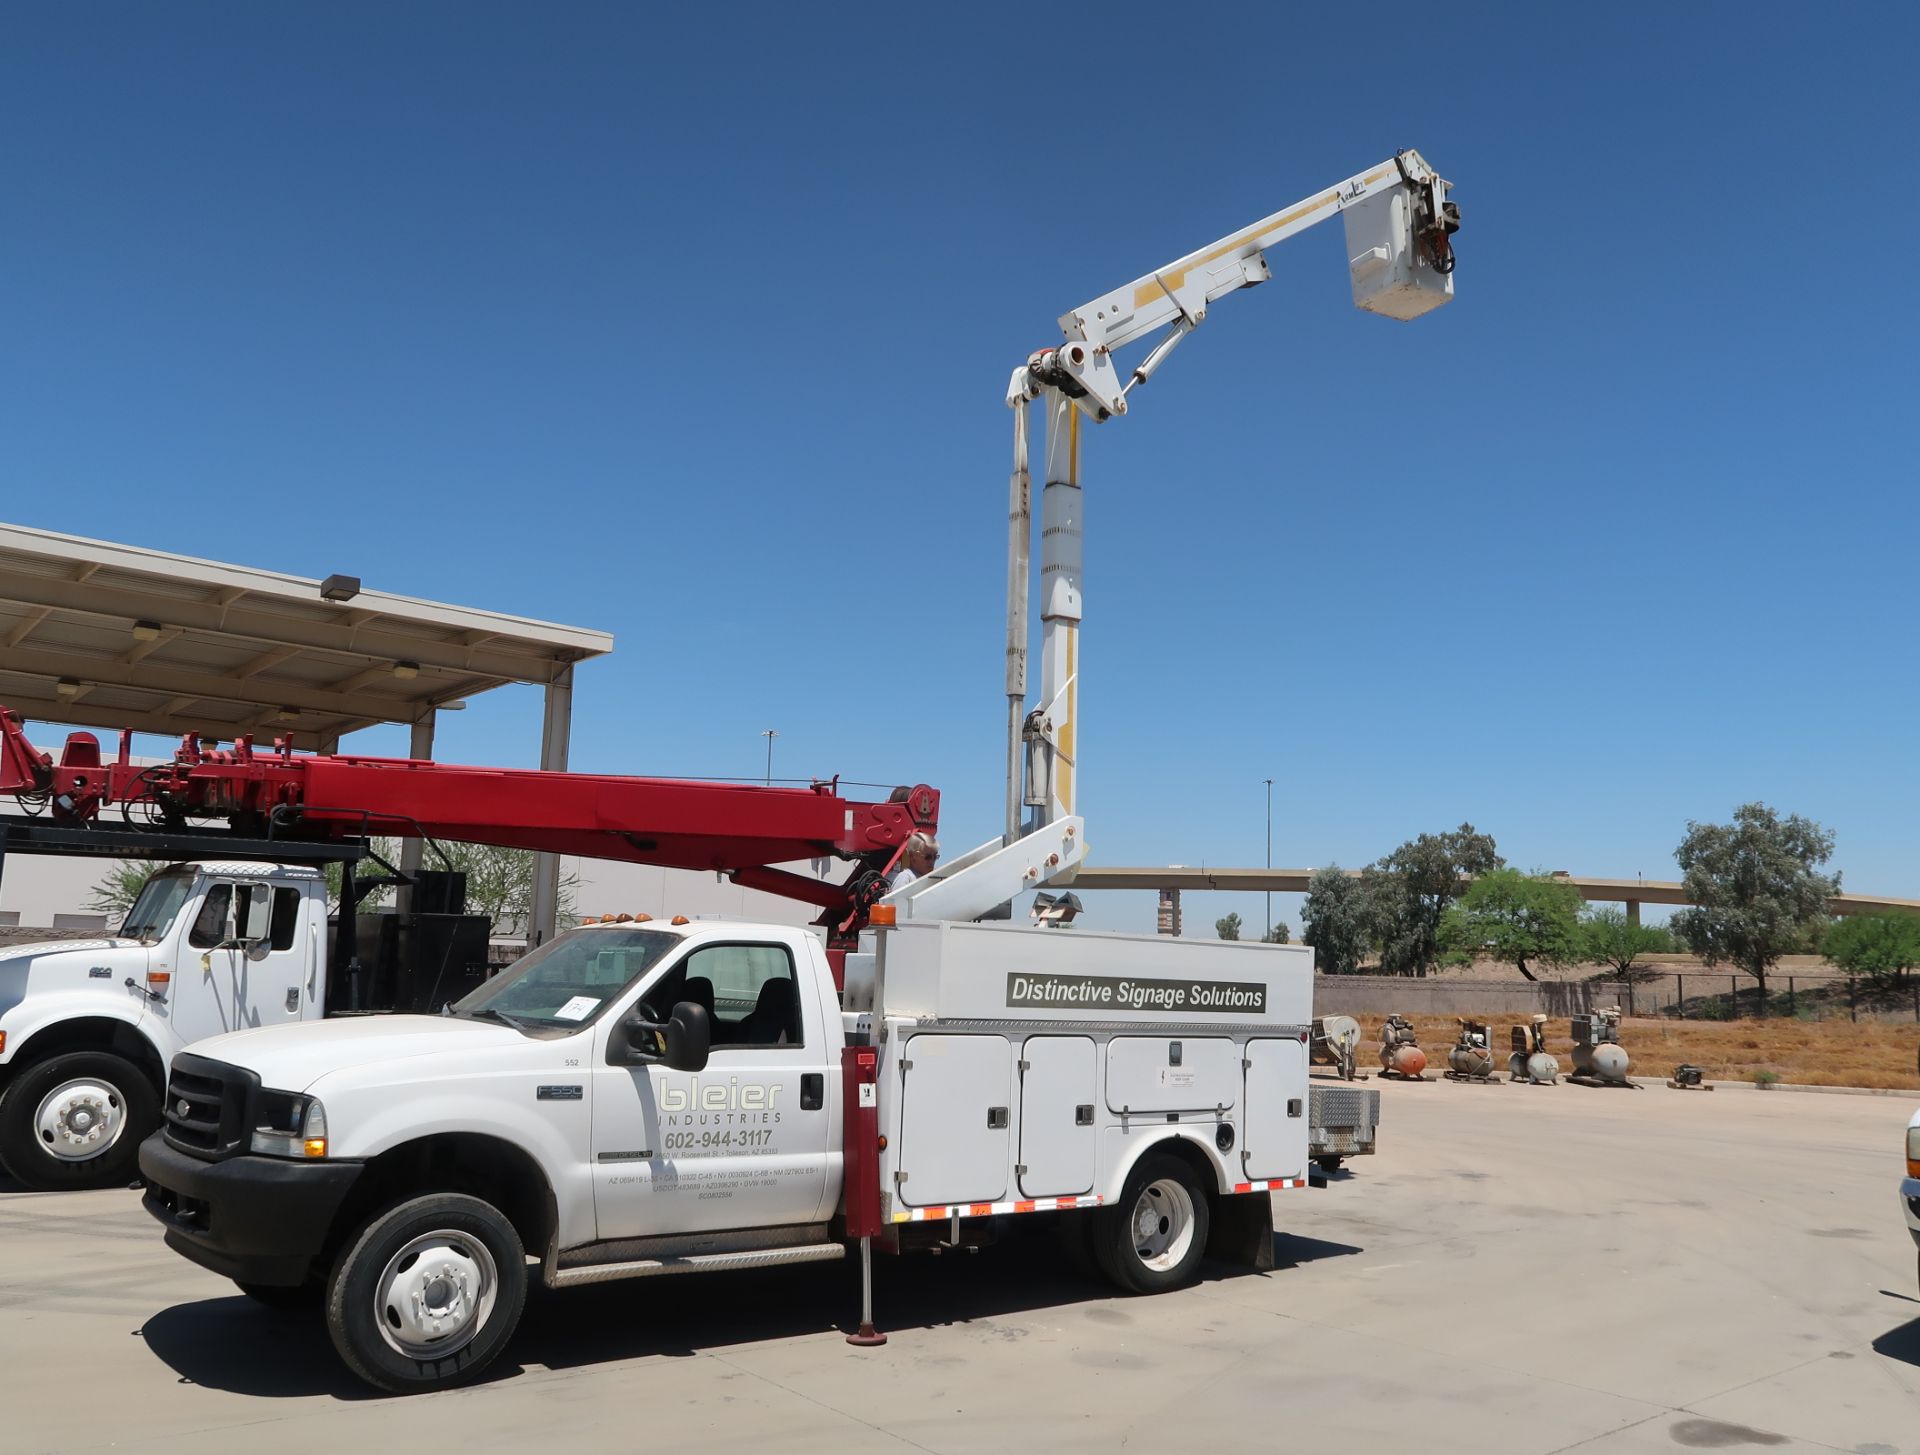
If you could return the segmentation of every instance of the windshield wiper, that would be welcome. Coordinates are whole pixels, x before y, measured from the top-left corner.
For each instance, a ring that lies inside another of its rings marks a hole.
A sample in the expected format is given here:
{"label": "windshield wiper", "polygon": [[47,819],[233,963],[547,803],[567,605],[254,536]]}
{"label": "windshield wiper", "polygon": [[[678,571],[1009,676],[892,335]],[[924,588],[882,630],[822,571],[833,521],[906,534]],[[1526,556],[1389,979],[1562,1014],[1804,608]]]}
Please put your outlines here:
{"label": "windshield wiper", "polygon": [[468,1013],[468,1018],[489,1018],[494,1019],[517,1030],[526,1031],[534,1028],[530,1024],[512,1016],[491,1006],[487,1006]]}

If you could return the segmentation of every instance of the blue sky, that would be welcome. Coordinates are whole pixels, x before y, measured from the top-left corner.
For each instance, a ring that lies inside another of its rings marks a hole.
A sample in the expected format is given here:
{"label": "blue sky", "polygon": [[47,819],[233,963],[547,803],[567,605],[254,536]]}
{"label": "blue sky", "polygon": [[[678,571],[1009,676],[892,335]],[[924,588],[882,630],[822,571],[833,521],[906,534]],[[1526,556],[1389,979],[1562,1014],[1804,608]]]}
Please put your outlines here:
{"label": "blue sky", "polygon": [[[1917,118],[1910,67],[1920,16],[1911,6],[1327,7],[1170,15],[1164,7],[1055,8],[640,7],[416,4],[15,9],[0,51],[0,518],[599,627],[618,645],[579,679],[574,764],[611,772],[757,775],[771,725],[778,772],[938,784],[950,849],[998,830],[1008,372],[1068,308],[1410,144],[1455,181],[1464,216],[1455,304],[1409,326],[1352,311],[1337,224],[1275,250],[1273,283],[1225,301],[1123,418],[1088,438],[1082,789],[1097,861],[1252,863],[1264,854],[1264,777],[1275,777],[1274,862],[1361,864],[1415,833],[1472,820],[1519,866],[1667,878],[1684,825],[1757,797],[1832,826],[1850,885],[1918,893],[1910,585],[1916,525],[1911,268],[1920,207],[1899,157]],[[537,739],[538,697],[521,689],[443,720],[442,757],[526,763]],[[1259,915],[1259,896],[1213,896],[1187,916]],[[1129,898],[1099,917],[1146,929],[1149,907]]]}

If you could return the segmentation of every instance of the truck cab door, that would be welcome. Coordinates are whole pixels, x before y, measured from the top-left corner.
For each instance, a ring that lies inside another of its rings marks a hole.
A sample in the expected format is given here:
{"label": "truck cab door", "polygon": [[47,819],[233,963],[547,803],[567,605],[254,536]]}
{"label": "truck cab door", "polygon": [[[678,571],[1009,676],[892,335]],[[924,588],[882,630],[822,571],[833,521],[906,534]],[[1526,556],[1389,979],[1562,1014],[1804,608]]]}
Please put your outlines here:
{"label": "truck cab door", "polygon": [[[179,946],[168,999],[174,1033],[187,1044],[224,1032],[301,1020],[315,947],[306,929],[305,896],[300,886],[234,878],[210,879],[183,937],[174,942]],[[265,931],[256,942],[240,937],[250,922]]]}
{"label": "truck cab door", "polygon": [[602,1240],[811,1223],[820,1218],[828,1181],[830,1138],[828,1086],[835,1075],[815,986],[804,978],[810,965],[781,942],[746,941],[702,944],[661,972],[636,1002],[648,1019],[662,1022],[683,999],[708,1007],[713,1033],[708,1065],[698,1073],[607,1064],[606,1039],[618,1031],[618,1017],[605,1017],[596,1037],[592,1115],[597,1233]]}

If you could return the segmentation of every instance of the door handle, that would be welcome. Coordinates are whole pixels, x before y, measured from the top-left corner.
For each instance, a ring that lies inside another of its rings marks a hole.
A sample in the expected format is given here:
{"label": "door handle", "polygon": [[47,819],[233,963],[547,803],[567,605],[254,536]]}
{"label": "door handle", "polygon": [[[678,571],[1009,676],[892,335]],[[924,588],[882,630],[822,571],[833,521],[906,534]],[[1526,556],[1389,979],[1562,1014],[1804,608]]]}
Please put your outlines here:
{"label": "door handle", "polygon": [[800,1108],[804,1110],[822,1109],[824,1102],[824,1073],[814,1072],[801,1074]]}

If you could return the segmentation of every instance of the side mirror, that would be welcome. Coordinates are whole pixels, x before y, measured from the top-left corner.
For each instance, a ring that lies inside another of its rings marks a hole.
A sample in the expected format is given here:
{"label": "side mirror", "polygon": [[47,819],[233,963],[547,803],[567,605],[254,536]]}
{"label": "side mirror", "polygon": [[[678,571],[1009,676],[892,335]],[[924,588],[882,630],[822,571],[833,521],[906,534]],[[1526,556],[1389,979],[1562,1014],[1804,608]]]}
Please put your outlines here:
{"label": "side mirror", "polygon": [[620,1065],[662,1065],[677,1071],[696,1072],[705,1068],[709,1059],[711,1039],[710,1018],[704,1007],[689,1001],[676,1004],[665,1023],[648,1021],[637,1011],[624,1020],[612,1040],[609,1059]]}
{"label": "side mirror", "polygon": [[272,890],[268,885],[244,885],[245,907],[236,938],[250,946],[267,941],[271,933]]}

